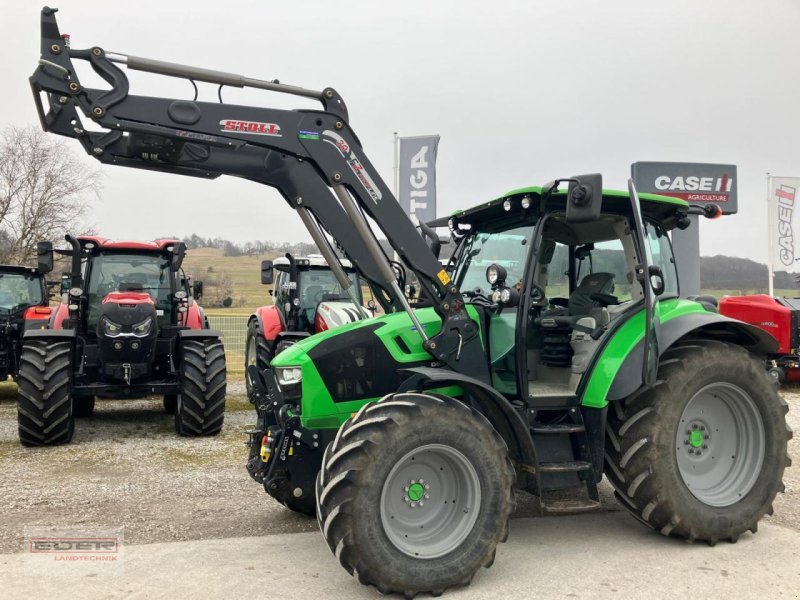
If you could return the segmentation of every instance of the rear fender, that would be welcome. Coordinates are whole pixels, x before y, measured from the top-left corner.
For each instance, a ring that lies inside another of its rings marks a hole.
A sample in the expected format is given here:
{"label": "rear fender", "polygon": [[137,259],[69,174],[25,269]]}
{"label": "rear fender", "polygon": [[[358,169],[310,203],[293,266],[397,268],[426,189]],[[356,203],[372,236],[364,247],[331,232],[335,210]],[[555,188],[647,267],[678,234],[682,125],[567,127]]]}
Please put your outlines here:
{"label": "rear fender", "polygon": [[[693,312],[661,323],[659,339],[659,354],[661,355],[677,342],[687,339],[712,339],[738,345],[755,354],[764,356],[775,353],[778,349],[778,344],[774,337],[758,327],[711,312]],[[641,387],[642,357],[642,344],[640,340],[622,363],[605,398],[606,402],[625,398]]]}
{"label": "rear fender", "polygon": [[535,451],[528,427],[519,413],[505,397],[489,385],[477,379],[444,368],[416,367],[401,371],[411,375],[398,389],[398,393],[427,390],[455,385],[461,387],[470,401],[474,402],[478,409],[492,424],[505,442],[509,450],[509,454],[517,470],[517,486],[527,489],[533,489],[534,469],[537,463]]}
{"label": "rear fender", "polygon": [[266,341],[270,342],[275,341],[278,335],[286,329],[280,311],[273,305],[258,307],[251,318],[255,318],[258,322],[259,328]]}

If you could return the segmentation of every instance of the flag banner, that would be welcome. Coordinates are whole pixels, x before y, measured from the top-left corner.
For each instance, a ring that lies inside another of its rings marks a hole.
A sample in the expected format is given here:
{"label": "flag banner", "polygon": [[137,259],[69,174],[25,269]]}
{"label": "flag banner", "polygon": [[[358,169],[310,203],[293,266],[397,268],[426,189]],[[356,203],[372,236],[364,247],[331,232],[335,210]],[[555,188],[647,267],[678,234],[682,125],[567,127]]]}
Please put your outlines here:
{"label": "flag banner", "polygon": [[772,269],[783,271],[796,271],[796,260],[797,260],[793,236],[793,224],[797,194],[800,189],[800,177],[775,177],[769,176],[768,183],[769,258]]}
{"label": "flag banner", "polygon": [[399,138],[399,196],[398,201],[414,223],[427,222],[436,218],[436,162],[439,139],[438,135],[431,136],[403,137]]}

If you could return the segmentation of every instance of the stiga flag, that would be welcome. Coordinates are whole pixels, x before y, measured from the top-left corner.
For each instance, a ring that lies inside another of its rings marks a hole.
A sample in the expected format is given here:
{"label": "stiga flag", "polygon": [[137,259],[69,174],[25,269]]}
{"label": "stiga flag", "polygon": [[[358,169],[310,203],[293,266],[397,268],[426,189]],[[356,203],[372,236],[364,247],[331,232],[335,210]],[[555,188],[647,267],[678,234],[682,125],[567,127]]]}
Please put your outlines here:
{"label": "stiga flag", "polygon": [[399,202],[414,223],[431,221],[436,218],[436,161],[438,145],[440,137],[436,136],[399,137]]}
{"label": "stiga flag", "polygon": [[771,267],[776,270],[794,271],[796,256],[793,235],[793,224],[798,192],[800,188],[800,178],[794,177],[770,177],[768,183],[769,193],[768,197],[769,241],[769,256]]}

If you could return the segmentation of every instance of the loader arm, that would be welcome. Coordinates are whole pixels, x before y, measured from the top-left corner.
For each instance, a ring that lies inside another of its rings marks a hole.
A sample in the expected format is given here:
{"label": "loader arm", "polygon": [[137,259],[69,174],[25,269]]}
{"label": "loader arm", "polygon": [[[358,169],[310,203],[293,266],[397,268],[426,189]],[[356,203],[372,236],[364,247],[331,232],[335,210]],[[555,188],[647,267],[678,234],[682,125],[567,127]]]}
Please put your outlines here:
{"label": "loader arm", "polygon": [[[234,175],[275,188],[298,214],[326,257],[334,256],[321,228],[340,246],[365,277],[387,293],[386,304],[394,310],[406,310],[424,341],[424,348],[435,358],[457,371],[489,382],[488,366],[476,324],[468,317],[461,294],[364,153],[358,137],[349,125],[346,104],[332,87],[317,91],[216,71],[107,52],[101,48],[73,49],[64,43],[55,18],[56,9],[44,7],[41,14],[41,59],[30,80],[43,129],[79,140],[86,152],[103,163],[206,178]],[[323,110],[286,110],[135,95],[130,94],[128,79],[118,64],[142,71],[227,86],[250,87],[319,100]],[[430,299],[443,324],[438,334],[428,337],[399,287],[390,263],[365,217],[371,218],[403,261],[418,277],[424,295]],[[111,86],[106,90],[82,87],[72,60],[85,60]],[[80,113],[103,129],[99,132],[84,129]]]}

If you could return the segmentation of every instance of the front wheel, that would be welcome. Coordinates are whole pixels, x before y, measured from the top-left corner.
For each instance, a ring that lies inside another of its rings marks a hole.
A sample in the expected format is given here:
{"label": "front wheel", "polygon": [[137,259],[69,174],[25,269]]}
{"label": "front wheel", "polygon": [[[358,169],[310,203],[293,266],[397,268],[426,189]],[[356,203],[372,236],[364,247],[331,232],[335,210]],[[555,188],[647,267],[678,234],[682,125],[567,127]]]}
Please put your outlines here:
{"label": "front wheel", "polygon": [[[245,372],[252,365],[257,366],[260,372],[269,367],[271,356],[269,345],[262,332],[255,318],[249,322],[246,336],[245,355]],[[252,387],[249,378],[245,377],[246,392],[249,398],[252,394]]]}
{"label": "front wheel", "polygon": [[382,593],[398,592],[410,597],[420,593],[440,594],[449,587],[468,585],[478,568],[492,565],[497,544],[508,537],[508,521],[515,505],[513,492],[514,472],[505,443],[484,417],[454,398],[428,394],[410,393],[389,396],[381,402],[367,405],[344,424],[336,438],[326,449],[316,488],[319,523],[327,543],[347,571],[358,576],[360,583],[376,586]]}
{"label": "front wheel", "polygon": [[220,339],[210,338],[201,340],[185,339],[181,341],[181,366],[180,377],[181,391],[178,396],[175,414],[175,429],[178,434],[184,436],[206,436],[218,434],[222,429],[224,418],[226,391],[226,368],[224,347]]}
{"label": "front wheel", "polygon": [[786,453],[791,432],[784,418],[788,410],[760,362],[739,346],[708,340],[685,342],[668,350],[660,360],[657,384],[651,389],[643,389],[609,409],[606,450],[606,473],[622,503],[636,518],[664,534],[713,544],[724,538],[734,543],[745,530],[756,531],[758,522],[764,515],[772,513],[772,503],[777,493],[783,490],[782,475],[790,461]]}

